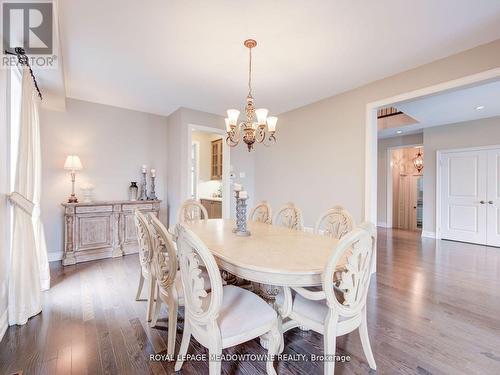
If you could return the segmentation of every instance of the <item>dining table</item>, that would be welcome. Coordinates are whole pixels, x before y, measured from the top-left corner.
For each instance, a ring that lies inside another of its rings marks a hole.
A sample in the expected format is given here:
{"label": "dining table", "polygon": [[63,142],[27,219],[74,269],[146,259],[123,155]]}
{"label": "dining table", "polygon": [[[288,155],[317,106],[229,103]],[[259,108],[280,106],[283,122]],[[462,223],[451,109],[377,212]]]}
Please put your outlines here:
{"label": "dining table", "polygon": [[[313,287],[322,285],[322,273],[336,247],[338,240],[329,236],[258,222],[248,221],[247,227],[250,232],[250,236],[238,236],[233,230],[235,226],[235,221],[231,219],[209,219],[190,222],[188,226],[203,242],[212,253],[220,269],[241,279],[251,281],[254,290],[269,303],[274,306],[276,297],[279,293],[282,287]],[[337,263],[337,271],[343,270],[347,260],[347,254]],[[261,343],[264,347],[268,344],[265,339],[261,339]]]}

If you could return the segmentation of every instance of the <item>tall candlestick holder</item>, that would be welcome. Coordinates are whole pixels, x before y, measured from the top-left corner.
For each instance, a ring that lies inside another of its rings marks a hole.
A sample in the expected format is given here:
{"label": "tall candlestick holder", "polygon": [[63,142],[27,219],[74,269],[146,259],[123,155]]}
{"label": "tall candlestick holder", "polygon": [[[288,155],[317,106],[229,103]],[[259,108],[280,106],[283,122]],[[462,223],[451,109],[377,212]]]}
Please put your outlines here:
{"label": "tall candlestick holder", "polygon": [[141,193],[139,200],[148,200],[147,189],[147,183],[146,176],[147,172],[143,170],[142,174]]}
{"label": "tall candlestick holder", "polygon": [[237,205],[236,222],[237,227],[235,232],[237,236],[249,236],[251,235],[250,231],[247,230],[247,219],[246,214],[247,206],[246,202],[247,198],[238,198],[238,200],[239,204]]}
{"label": "tall candlestick holder", "polygon": [[[239,191],[235,191],[236,208],[236,213],[238,212],[239,208]],[[232,232],[235,233],[237,232],[237,227],[236,227],[232,229]]]}
{"label": "tall candlestick holder", "polygon": [[155,193],[155,181],[156,177],[155,176],[151,176],[151,192],[148,199],[151,200],[156,200],[158,199]]}

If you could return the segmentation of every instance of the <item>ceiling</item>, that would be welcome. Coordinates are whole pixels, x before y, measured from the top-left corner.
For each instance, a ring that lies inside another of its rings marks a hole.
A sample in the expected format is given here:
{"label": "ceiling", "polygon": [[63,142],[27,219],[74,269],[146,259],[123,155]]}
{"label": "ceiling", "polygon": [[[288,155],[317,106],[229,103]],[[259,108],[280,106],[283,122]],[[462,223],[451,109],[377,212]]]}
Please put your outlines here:
{"label": "ceiling", "polygon": [[222,114],[229,107],[242,108],[246,94],[247,68],[247,50],[241,43],[251,36],[259,42],[254,52],[253,84],[256,107],[268,107],[271,114],[277,114],[435,60],[500,38],[500,0],[424,0],[409,2],[398,0],[362,1],[340,0],[255,0],[251,1],[233,0],[208,1],[178,0],[73,0],[60,2],[60,33],[66,91],[68,97],[153,113],[167,115],[181,106]]}
{"label": "ceiling", "polygon": [[[461,122],[497,116],[500,116],[500,81],[494,81],[485,84],[463,88],[425,97],[419,99],[397,104],[394,105],[401,111],[410,116],[418,122],[414,124],[407,125],[403,124],[379,131],[379,138],[384,138],[406,134],[421,132],[424,128]],[[397,132],[402,130],[402,134]]]}

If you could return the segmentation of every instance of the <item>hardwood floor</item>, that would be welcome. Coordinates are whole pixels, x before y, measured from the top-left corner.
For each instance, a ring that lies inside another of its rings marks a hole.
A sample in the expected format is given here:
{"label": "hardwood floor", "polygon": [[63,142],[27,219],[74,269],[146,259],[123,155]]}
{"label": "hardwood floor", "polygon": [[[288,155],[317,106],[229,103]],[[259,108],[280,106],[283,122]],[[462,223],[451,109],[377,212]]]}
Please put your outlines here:
{"label": "hardwood floor", "polygon": [[[372,278],[368,304],[369,332],[379,374],[453,374],[500,374],[500,249],[454,242],[422,239],[415,233],[392,230],[379,230],[378,273]],[[63,268],[59,264],[51,263],[52,287],[45,295],[43,312],[23,326],[9,327],[0,345],[0,374],[12,374],[22,370],[26,374],[173,374],[173,362],[150,361],[150,355],[166,350],[167,329],[151,329],[145,322],[145,301],[135,302],[139,268],[138,257],[134,255],[123,258],[91,262]],[[351,356],[351,362],[336,364],[336,374],[362,374],[371,373],[363,355],[358,334],[354,333],[337,339],[337,354]],[[296,329],[285,334],[285,354],[322,355],[322,338],[317,334]],[[309,361],[283,362],[277,363],[278,374],[323,374],[322,363]],[[265,364],[261,362],[225,362],[222,367],[224,374],[265,374]],[[207,361],[186,361],[182,370],[182,374],[207,374]],[[231,349],[225,353],[266,353],[255,340]],[[188,353],[207,353],[192,339]],[[177,335],[177,350],[181,340],[182,322],[180,318]]]}

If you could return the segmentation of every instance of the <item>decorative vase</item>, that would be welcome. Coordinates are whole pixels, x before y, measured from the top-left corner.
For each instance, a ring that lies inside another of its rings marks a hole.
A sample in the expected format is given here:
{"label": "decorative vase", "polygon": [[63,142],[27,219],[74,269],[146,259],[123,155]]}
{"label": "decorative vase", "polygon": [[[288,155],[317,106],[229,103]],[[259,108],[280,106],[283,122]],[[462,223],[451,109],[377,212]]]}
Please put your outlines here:
{"label": "decorative vase", "polygon": [[138,189],[137,182],[131,182],[131,184],[129,188],[129,200],[132,201],[136,201],[138,197]]}

